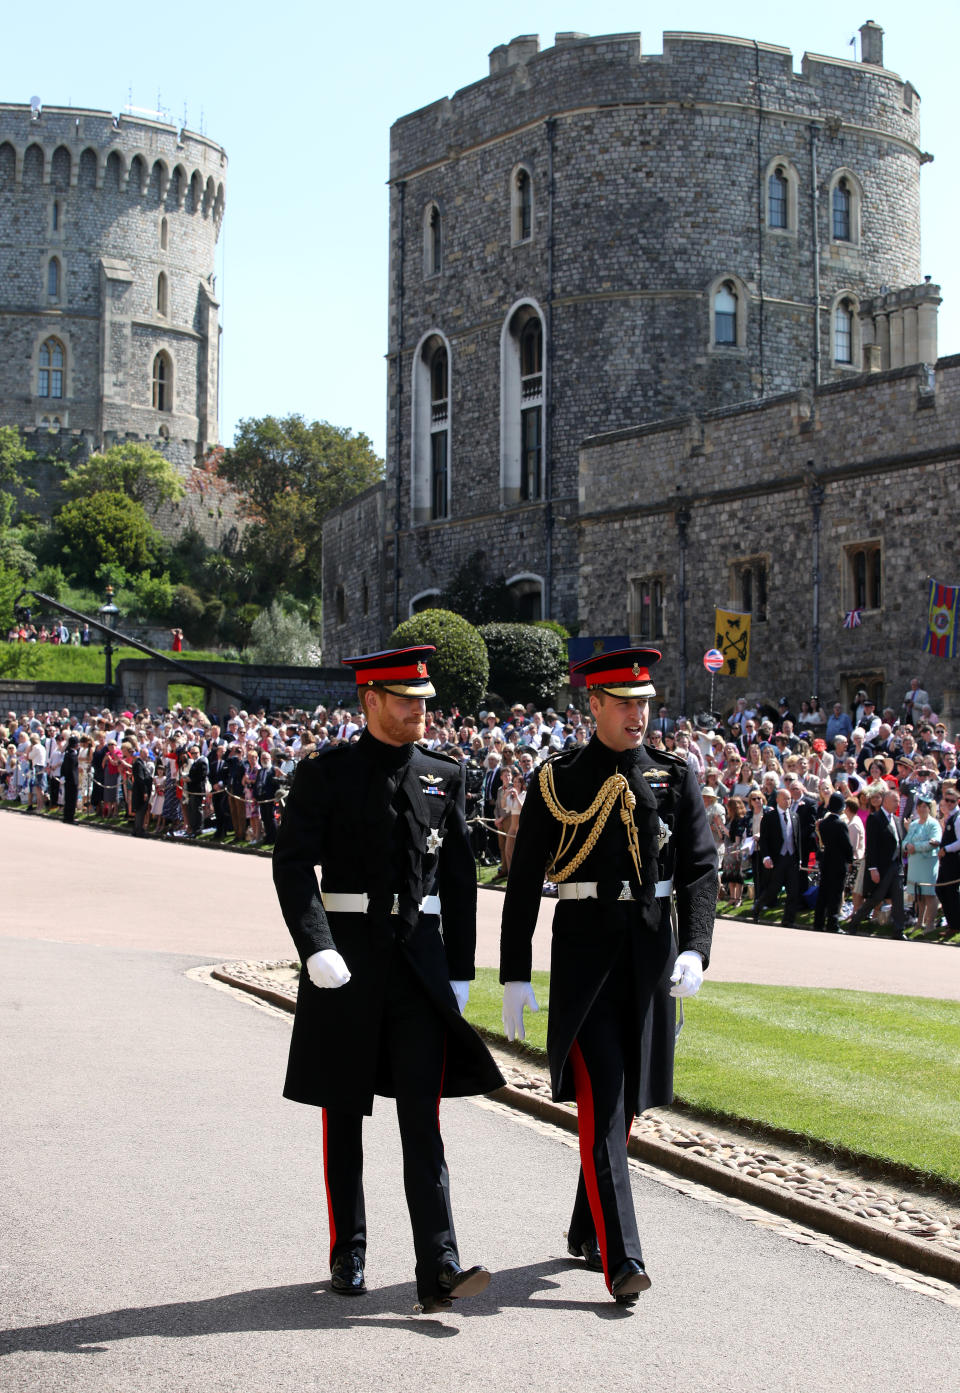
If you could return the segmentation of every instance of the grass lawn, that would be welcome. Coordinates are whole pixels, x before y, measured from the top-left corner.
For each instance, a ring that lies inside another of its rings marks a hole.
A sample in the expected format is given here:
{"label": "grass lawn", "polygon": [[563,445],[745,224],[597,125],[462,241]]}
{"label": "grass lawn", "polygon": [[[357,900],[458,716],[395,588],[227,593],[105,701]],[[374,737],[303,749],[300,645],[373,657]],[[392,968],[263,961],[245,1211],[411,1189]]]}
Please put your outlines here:
{"label": "grass lawn", "polygon": [[[103,683],[105,667],[102,645],[95,640],[88,648],[43,644],[31,645],[30,665],[21,676],[28,680]],[[167,656],[184,661],[189,665],[192,661],[218,661],[220,656],[214,652],[192,651],[178,654],[167,652]],[[149,660],[149,655],[129,646],[114,648],[113,665],[125,658]]]}
{"label": "grass lawn", "polygon": [[[929,1175],[960,1184],[960,1003],[853,991],[788,988],[707,981],[698,997],[686,1004],[686,1025],[677,1048],[676,1093],[686,1103],[715,1114],[785,1129],[819,1143],[893,1161]],[[481,969],[466,1014],[473,1023],[500,1033],[501,990],[494,969]],[[526,1013],[528,1045],[545,1050],[549,973],[533,976],[540,1014]]]}

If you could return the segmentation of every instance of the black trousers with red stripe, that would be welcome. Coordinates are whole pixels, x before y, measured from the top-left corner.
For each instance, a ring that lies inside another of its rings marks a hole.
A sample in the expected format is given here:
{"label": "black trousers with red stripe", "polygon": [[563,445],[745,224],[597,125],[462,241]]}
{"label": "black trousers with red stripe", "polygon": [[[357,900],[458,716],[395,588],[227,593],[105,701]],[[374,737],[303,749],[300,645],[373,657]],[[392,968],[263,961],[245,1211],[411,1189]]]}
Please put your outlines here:
{"label": "black trousers with red stripe", "polygon": [[[421,1299],[436,1293],[436,1273],[446,1262],[459,1260],[439,1116],[445,1057],[445,1026],[401,956],[396,952],[384,1001],[380,1029],[380,1083],[388,1084],[395,1097],[402,1150],[404,1188],[414,1239],[416,1284]],[[342,1253],[353,1252],[365,1260],[367,1239],[363,1181],[362,1113],[340,1108],[323,1109],[323,1150],[330,1236],[330,1261]]]}
{"label": "black trousers with red stripe", "polygon": [[581,1167],[576,1198],[568,1233],[570,1243],[577,1247],[596,1236],[603,1260],[605,1278],[609,1289],[611,1278],[628,1259],[642,1262],[642,1253],[632,1195],[626,1145],[633,1119],[633,1102],[638,1094],[633,1062],[636,1056],[635,991],[632,958],[628,944],[600,991],[577,1036],[570,1055],[577,1098]]}

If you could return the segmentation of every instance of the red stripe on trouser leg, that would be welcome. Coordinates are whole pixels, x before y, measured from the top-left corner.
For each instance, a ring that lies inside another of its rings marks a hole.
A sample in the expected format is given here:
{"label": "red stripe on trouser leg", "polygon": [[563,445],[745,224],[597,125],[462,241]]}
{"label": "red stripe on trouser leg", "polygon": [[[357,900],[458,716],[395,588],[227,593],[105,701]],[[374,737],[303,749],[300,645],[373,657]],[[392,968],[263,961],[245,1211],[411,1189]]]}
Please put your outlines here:
{"label": "red stripe on trouser leg", "polygon": [[440,1083],[437,1098],[436,1108],[438,1127],[439,1129],[440,1102],[443,1094],[443,1087],[445,1079],[445,1074],[447,1055],[447,1037],[445,1033],[444,1038],[443,1054]]}
{"label": "red stripe on trouser leg", "polygon": [[606,1282],[609,1290],[610,1280],[608,1265],[606,1227],[599,1194],[593,1150],[595,1138],[595,1114],[592,1088],[588,1071],[579,1044],[574,1040],[570,1053],[573,1069],[578,1115],[578,1133],[582,1167],[587,1194],[601,1256]]}
{"label": "red stripe on trouser leg", "polygon": [[327,1201],[329,1236],[329,1253],[331,1264],[336,1240],[336,1227],[328,1175],[327,1131],[328,1127],[327,1110],[322,1108],[323,1163],[325,1188]]}
{"label": "red stripe on trouser leg", "polygon": [[633,1124],[635,1120],[635,1116],[631,1114],[627,1117],[626,1138],[627,1144],[629,1141]]}

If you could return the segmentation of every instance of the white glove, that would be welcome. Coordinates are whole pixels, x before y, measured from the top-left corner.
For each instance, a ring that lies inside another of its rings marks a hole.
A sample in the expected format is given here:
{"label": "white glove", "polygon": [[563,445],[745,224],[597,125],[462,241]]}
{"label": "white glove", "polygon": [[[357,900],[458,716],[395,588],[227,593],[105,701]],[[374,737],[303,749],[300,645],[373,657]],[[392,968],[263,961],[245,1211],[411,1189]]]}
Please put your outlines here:
{"label": "white glove", "polygon": [[313,953],[307,960],[305,965],[311,981],[317,988],[335,988],[343,986],[350,980],[351,974],[342,956],[334,949],[325,949]]}
{"label": "white glove", "polygon": [[703,961],[701,955],[692,949],[679,954],[676,959],[670,981],[675,984],[670,991],[670,995],[676,998],[684,998],[693,996],[699,991],[703,980]]}
{"label": "white glove", "polygon": [[534,1012],[538,1012],[539,1008],[530,982],[512,981],[504,985],[502,1016],[505,1035],[508,1040],[525,1040],[525,1034],[523,1016],[523,1010],[526,1005]]}
{"label": "white glove", "polygon": [[463,1014],[469,998],[469,981],[455,981],[451,980],[450,985],[454,993],[460,1013]]}

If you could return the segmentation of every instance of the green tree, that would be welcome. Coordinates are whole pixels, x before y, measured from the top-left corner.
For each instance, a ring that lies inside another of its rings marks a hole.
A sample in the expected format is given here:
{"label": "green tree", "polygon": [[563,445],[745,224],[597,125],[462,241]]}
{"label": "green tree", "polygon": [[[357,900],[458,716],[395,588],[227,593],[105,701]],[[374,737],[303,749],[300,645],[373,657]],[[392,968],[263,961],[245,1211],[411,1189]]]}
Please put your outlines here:
{"label": "green tree", "polygon": [[[5,643],[7,631],[14,622],[15,601],[23,588],[23,578],[17,570],[0,565],[0,676],[17,679],[26,679],[33,676],[39,664],[38,644]],[[28,605],[34,602],[28,598],[23,602]]]}
{"label": "green tree", "polygon": [[565,643],[553,628],[535,624],[495,623],[482,626],[479,630],[488,649],[490,668],[490,688],[506,701],[544,704],[554,699],[568,672]]}
{"label": "green tree", "polygon": [[64,490],[71,497],[80,498],[103,492],[119,493],[146,507],[157,507],[161,502],[173,501],[183,496],[184,488],[177,470],[164,456],[147,446],[132,441],[113,446],[101,453],[93,454],[82,464],[70,471],[64,482]]}
{"label": "green tree", "polygon": [[275,601],[268,609],[261,611],[251,626],[247,656],[251,662],[261,664],[280,664],[310,666],[320,664],[320,641],[307,622],[298,613],[288,613]]}
{"label": "green tree", "polygon": [[243,561],[256,573],[258,593],[268,599],[284,589],[303,599],[321,589],[322,525],[328,513],[383,478],[383,463],[366,436],[322,422],[307,423],[300,415],[293,415],[278,419],[271,416],[240,421],[233,446],[225,450],[215,469],[242,494],[250,524],[242,545]]}
{"label": "green tree", "polygon": [[12,517],[16,495],[14,491],[17,487],[23,485],[21,466],[36,457],[24,445],[18,428],[11,426],[0,427],[0,532],[8,527]]}
{"label": "green tree", "polygon": [[82,583],[95,583],[103,570],[118,567],[125,572],[136,573],[150,568],[162,547],[162,539],[149,522],[142,506],[121,492],[106,491],[72,500],[61,509],[56,518],[56,528],[59,538],[64,566],[70,576]]}
{"label": "green tree", "polygon": [[388,647],[404,647],[432,643],[438,650],[429,660],[429,673],[437,691],[436,704],[445,710],[457,703],[463,711],[476,711],[488,685],[489,665],[486,646],[478,630],[461,616],[445,609],[433,608],[419,612],[399,625],[390,637]]}

